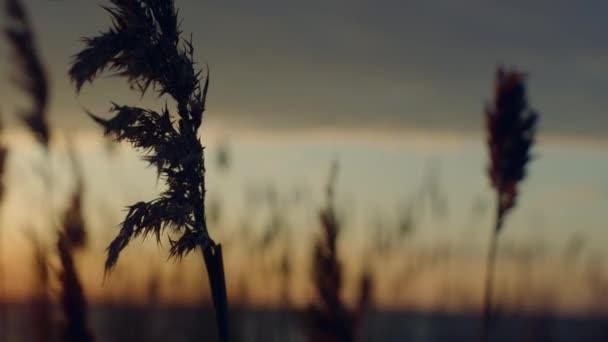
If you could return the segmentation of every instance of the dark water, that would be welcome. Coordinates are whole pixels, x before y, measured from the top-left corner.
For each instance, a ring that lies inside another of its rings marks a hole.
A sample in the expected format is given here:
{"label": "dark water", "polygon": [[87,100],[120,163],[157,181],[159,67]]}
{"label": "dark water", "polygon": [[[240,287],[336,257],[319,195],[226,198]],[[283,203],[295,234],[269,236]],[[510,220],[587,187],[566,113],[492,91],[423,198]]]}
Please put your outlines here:
{"label": "dark water", "polygon": [[[91,327],[98,341],[216,341],[213,313],[206,308],[188,308],[140,307],[136,308],[96,307],[91,312]],[[425,314],[409,312],[376,312],[369,315],[362,332],[362,341],[400,341],[423,342],[476,341],[478,329],[478,316],[465,314]],[[493,329],[495,335],[492,341],[551,342],[608,342],[608,317],[555,317],[546,316],[507,316],[498,318]],[[288,313],[275,310],[238,310],[231,314],[234,341],[250,342],[283,341],[291,342],[304,341],[298,313]],[[35,328],[31,323],[28,307],[11,306],[9,320],[8,342],[33,341]],[[60,319],[54,323],[60,324]]]}

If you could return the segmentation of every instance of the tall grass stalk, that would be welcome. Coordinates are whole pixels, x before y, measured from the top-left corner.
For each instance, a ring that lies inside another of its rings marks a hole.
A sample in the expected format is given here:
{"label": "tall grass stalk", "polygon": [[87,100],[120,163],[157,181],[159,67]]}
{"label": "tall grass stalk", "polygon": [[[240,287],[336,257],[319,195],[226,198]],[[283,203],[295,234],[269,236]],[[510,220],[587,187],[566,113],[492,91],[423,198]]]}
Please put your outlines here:
{"label": "tall grass stalk", "polygon": [[33,332],[35,341],[40,342],[46,342],[53,341],[54,331],[52,321],[52,305],[50,295],[49,256],[48,250],[39,239],[35,232],[32,230],[28,232],[31,244],[33,248],[34,272],[34,285],[32,298],[30,304],[30,311],[32,318]]}
{"label": "tall grass stalk", "polygon": [[[21,110],[20,117],[22,121],[47,153],[46,158],[50,162],[50,130],[47,117],[49,90],[46,73],[37,51],[33,31],[24,7],[19,0],[7,0],[5,8],[11,23],[4,31],[12,49],[17,68],[14,78],[16,83],[30,98],[31,108],[27,110]],[[82,211],[82,196],[84,187],[82,173],[71,149],[72,166],[77,183],[76,189],[71,199],[70,204],[63,218],[56,245],[61,267],[58,271],[58,276],[61,287],[60,298],[62,312],[64,316],[63,335],[65,341],[93,341],[92,336],[87,327],[87,305],[74,263],[74,250],[84,248],[86,241],[86,233]],[[49,279],[47,250],[38,239],[32,239],[35,250],[36,270],[39,285],[33,300],[35,325],[39,341],[52,340],[51,299],[48,293]],[[52,197],[51,182],[51,170],[49,165],[43,172],[47,195],[44,201],[52,208],[48,203]]]}
{"label": "tall grass stalk", "polygon": [[518,183],[524,179],[526,174],[526,166],[530,159],[530,149],[533,144],[538,116],[536,112],[528,107],[525,88],[525,75],[517,71],[507,71],[500,68],[496,75],[495,95],[493,103],[487,107],[485,114],[490,163],[488,169],[488,174],[497,197],[496,213],[494,227],[491,234],[486,265],[485,289],[483,303],[480,341],[485,342],[489,339],[493,315],[493,287],[494,273],[498,248],[498,240],[499,234],[502,230],[506,214],[515,207],[518,191]]}
{"label": "tall grass stalk", "polygon": [[[3,237],[4,231],[0,228],[0,341],[3,341],[7,339],[8,323],[8,301],[5,284],[4,259],[4,241]],[[0,145],[0,204],[4,201],[5,197],[6,183],[5,177],[6,173],[6,163],[9,152],[8,148],[3,142]],[[0,135],[3,135],[4,131],[4,127],[1,120],[0,122]]]}
{"label": "tall grass stalk", "polygon": [[[12,53],[12,59],[16,68],[12,77],[14,82],[30,99],[31,108],[19,110],[19,118],[33,134],[39,144],[48,152],[50,137],[50,131],[47,122],[48,92],[48,81],[44,67],[39,57],[32,26],[25,8],[20,0],[4,0],[4,6],[7,22],[3,28],[3,32]],[[47,266],[48,260],[47,251],[39,240],[32,235],[32,244],[34,248],[35,269],[37,277],[37,284],[32,301],[32,311],[37,341],[49,341],[52,335],[51,304],[48,291],[49,279]],[[47,189],[50,195],[50,172],[43,172]],[[7,150],[3,146],[0,155],[2,163],[3,174]],[[0,330],[5,331],[4,327],[0,327]]]}
{"label": "tall grass stalk", "polygon": [[38,142],[47,149],[49,148],[50,132],[47,117],[49,91],[47,75],[38,53],[34,33],[26,11],[20,0],[5,0],[5,11],[10,24],[5,28],[4,32],[13,53],[13,60],[17,68],[13,77],[14,81],[30,98],[31,108],[20,110],[20,118],[23,122],[34,135]]}
{"label": "tall grass stalk", "polygon": [[88,327],[88,314],[87,303],[74,262],[74,255],[75,247],[65,231],[58,232],[57,249],[61,264],[61,268],[58,275],[61,286],[60,295],[60,303],[64,317],[63,324],[61,328],[64,341],[69,342],[89,342],[94,341],[93,336]]}
{"label": "tall grass stalk", "polygon": [[88,310],[86,298],[79,278],[75,263],[75,253],[85,248],[87,244],[87,231],[84,218],[82,201],[84,193],[84,182],[81,168],[75,154],[74,148],[70,145],[70,158],[76,184],[68,207],[63,216],[61,229],[57,232],[57,242],[56,246],[60,261],[61,267],[58,272],[58,276],[61,287],[59,296],[63,317],[63,324],[61,328],[64,341],[69,342],[90,342],[94,340],[88,325]]}
{"label": "tall grass stalk", "polygon": [[[45,151],[46,165],[52,160],[49,153],[50,141],[50,128],[48,122],[48,110],[49,88],[47,74],[38,52],[33,28],[29,20],[28,13],[20,0],[5,0],[5,11],[9,22],[4,29],[4,34],[11,49],[13,62],[16,67],[13,76],[13,81],[22,92],[29,97],[30,108],[18,110],[19,118],[35,138],[38,143]],[[51,168],[41,164],[38,171],[43,176],[47,194],[46,198],[42,197],[43,205],[52,208],[51,201],[52,197],[51,184]]]}
{"label": "tall grass stalk", "polygon": [[359,299],[355,309],[349,308],[342,298],[343,276],[341,263],[338,259],[337,240],[341,228],[336,215],[333,202],[334,186],[337,173],[337,164],[333,164],[327,188],[327,207],[320,212],[320,220],[322,228],[322,233],[315,245],[313,263],[313,277],[314,287],[317,297],[317,301],[309,306],[305,314],[308,341],[315,342],[349,342],[356,341],[364,316],[371,303],[371,277],[366,272],[361,279]]}
{"label": "tall grass stalk", "polygon": [[176,9],[172,0],[110,0],[111,6],[102,7],[113,17],[113,24],[108,30],[92,38],[84,38],[85,47],[75,57],[69,73],[78,91],[87,82],[91,82],[106,68],[127,79],[130,85],[144,94],[150,85],[159,96],[168,95],[176,102],[176,113],[171,114],[167,105],[158,112],[150,109],[114,104],[111,110],[116,115],[108,120],[92,115],[90,116],[105,129],[105,133],[118,141],[126,141],[145,153],[145,160],[157,169],[159,178],[165,181],[167,188],[158,198],[148,202],[140,202],[130,206],[119,232],[108,248],[106,272],[115,266],[121,252],[133,238],[153,234],[159,241],[167,228],[179,237],[175,240],[170,238],[170,255],[179,258],[198,248],[202,251],[210,283],[220,339],[228,341],[228,307],[221,245],[215,243],[209,235],[205,212],[205,179],[204,150],[198,136],[198,130],[202,122],[210,76],[195,68],[193,41],[182,39]]}

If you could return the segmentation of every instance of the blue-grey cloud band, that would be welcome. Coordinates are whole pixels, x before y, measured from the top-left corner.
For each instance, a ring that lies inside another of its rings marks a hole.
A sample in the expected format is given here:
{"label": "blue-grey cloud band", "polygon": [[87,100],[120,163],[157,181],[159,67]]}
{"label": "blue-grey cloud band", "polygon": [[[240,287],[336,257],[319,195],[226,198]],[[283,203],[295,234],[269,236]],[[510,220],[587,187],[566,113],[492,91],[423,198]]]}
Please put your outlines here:
{"label": "blue-grey cloud band", "polygon": [[[417,130],[472,134],[481,134],[485,101],[490,99],[495,68],[501,63],[528,71],[530,104],[544,115],[540,134],[602,139],[608,126],[608,96],[608,45],[604,40],[608,25],[602,16],[608,9],[608,3],[601,1],[580,2],[550,1],[495,3],[474,0],[457,2],[372,0],[286,2],[275,0],[248,1],[237,0],[229,2],[201,1],[178,1],[184,17],[184,32],[192,31],[199,61],[209,62],[214,74],[210,92],[208,117],[226,124],[262,130],[323,129]],[[57,1],[42,2],[31,1],[33,21],[40,35],[40,47],[52,73],[54,95],[51,109],[57,125],[87,127],[91,124],[82,113],[82,105],[103,115],[109,100],[123,93],[111,78],[102,85],[108,97],[88,95],[86,87],[78,99],[73,93],[65,72],[71,56],[77,51],[80,37],[103,29],[110,19],[96,8],[96,2]],[[10,84],[1,81],[0,93],[8,94],[2,109],[12,108]],[[2,75],[7,75],[7,63],[1,63]],[[0,44],[1,57],[5,59],[5,48]],[[133,96],[129,101],[135,103],[140,100]]]}

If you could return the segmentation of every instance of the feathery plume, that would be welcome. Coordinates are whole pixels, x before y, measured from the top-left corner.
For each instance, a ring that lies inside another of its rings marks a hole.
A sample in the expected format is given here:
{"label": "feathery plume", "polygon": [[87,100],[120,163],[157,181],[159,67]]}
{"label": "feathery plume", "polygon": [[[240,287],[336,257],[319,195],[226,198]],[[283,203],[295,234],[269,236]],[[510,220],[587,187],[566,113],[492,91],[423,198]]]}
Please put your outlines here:
{"label": "feathery plume", "polygon": [[65,212],[62,221],[63,225],[62,225],[64,237],[72,248],[82,248],[86,246],[87,240],[87,232],[84,220],[83,207],[83,198],[85,190],[82,170],[76,155],[76,153],[72,144],[69,144],[69,151],[70,161],[76,184],[70,200],[69,206]]}
{"label": "feathery plume", "polygon": [[69,235],[64,231],[58,232],[57,249],[61,264],[61,269],[58,275],[61,286],[60,295],[60,302],[62,311],[64,318],[62,329],[63,337],[66,342],[92,342],[94,340],[87,323],[88,319],[86,298],[78,276],[74,261],[73,255],[75,247],[71,243]]}
{"label": "feathery plume", "polygon": [[[525,74],[515,71],[507,71],[499,69],[496,76],[495,98],[493,104],[486,109],[486,126],[488,133],[488,143],[490,164],[488,168],[488,173],[492,184],[498,196],[498,210],[501,217],[516,205],[517,185],[526,175],[526,166],[530,159],[530,149],[534,141],[534,135],[538,118],[538,114],[528,107],[525,91]],[[501,225],[497,225],[496,229],[500,231]]]}
{"label": "feathery plume", "polygon": [[485,291],[480,336],[482,342],[488,341],[492,316],[492,299],[493,277],[496,255],[498,247],[498,235],[503,226],[503,221],[507,212],[515,207],[518,192],[517,187],[519,182],[523,180],[526,174],[526,166],[530,159],[530,149],[534,141],[534,136],[538,119],[538,114],[528,107],[524,81],[526,75],[517,71],[506,71],[499,67],[496,75],[495,96],[493,103],[486,109],[485,114],[490,164],[488,168],[488,174],[497,197],[497,205],[495,223],[491,236],[486,268]]}
{"label": "feathery plume", "polygon": [[61,285],[60,296],[60,301],[63,317],[62,333],[65,341],[70,342],[89,342],[94,340],[88,326],[88,311],[86,298],[74,262],[74,253],[86,246],[87,238],[87,231],[84,218],[82,201],[84,190],[82,171],[74,150],[73,144],[69,144],[69,152],[72,168],[76,182],[76,187],[71,198],[70,203],[63,217],[61,230],[59,231],[56,246],[61,264],[58,276]]}
{"label": "feathery plume", "polygon": [[371,301],[371,276],[366,272],[362,278],[359,300],[356,309],[350,309],[341,297],[343,283],[342,266],[338,259],[337,240],[340,230],[340,225],[333,206],[334,185],[337,174],[337,163],[333,163],[328,184],[326,189],[327,205],[320,213],[320,220],[322,228],[322,234],[317,243],[314,250],[313,267],[313,280],[318,302],[310,305],[305,313],[307,336],[311,342],[350,342],[355,341],[363,318]]}
{"label": "feathery plume", "polygon": [[[39,57],[32,27],[25,8],[20,0],[5,0],[4,7],[7,23],[3,28],[4,35],[8,42],[8,46],[12,49],[12,57],[16,67],[16,71],[13,75],[14,83],[30,98],[31,108],[19,110],[20,119],[29,129],[40,144],[48,151],[50,136],[50,132],[47,120],[47,110],[49,93],[47,75]],[[37,341],[50,341],[52,337],[52,322],[50,295],[49,297],[48,252],[32,231],[30,237],[34,250],[35,270],[37,279],[31,304],[32,314],[35,328],[35,337]],[[5,162],[8,151],[3,145],[0,149],[0,173],[4,175]],[[3,184],[0,189],[1,197],[5,189]]]}
{"label": "feathery plume", "polygon": [[193,41],[181,39],[174,1],[146,0],[110,0],[112,6],[103,7],[114,19],[110,29],[93,38],[85,38],[85,48],[75,55],[69,74],[79,92],[85,82],[91,82],[106,68],[127,79],[132,88],[138,89],[143,95],[150,86],[161,96],[168,95],[176,101],[176,114],[171,114],[166,104],[160,112],[137,107],[114,104],[111,110],[116,115],[110,119],[103,119],[91,114],[92,118],[105,129],[105,133],[118,141],[126,141],[145,153],[145,160],[157,169],[159,177],[167,183],[167,190],[156,199],[149,202],[140,202],[131,206],[117,236],[108,247],[106,270],[111,270],[115,265],[121,252],[133,238],[153,234],[158,241],[167,228],[180,236],[177,240],[171,240],[170,256],[180,258],[198,247],[202,249],[212,291],[220,337],[224,341],[228,339],[227,313],[227,302],[221,245],[215,244],[208,232],[204,208],[205,183],[204,149],[197,135],[203,116],[209,84],[209,73],[203,79],[202,72],[195,68]]}
{"label": "feathery plume", "polygon": [[15,82],[23,91],[29,95],[32,103],[32,108],[21,111],[21,119],[33,134],[41,145],[48,149],[50,137],[49,127],[47,121],[47,109],[49,93],[47,76],[43,65],[39,57],[32,28],[26,11],[20,0],[5,0],[5,11],[11,23],[4,30],[5,35],[13,51],[13,58],[18,68],[18,72],[14,76]]}

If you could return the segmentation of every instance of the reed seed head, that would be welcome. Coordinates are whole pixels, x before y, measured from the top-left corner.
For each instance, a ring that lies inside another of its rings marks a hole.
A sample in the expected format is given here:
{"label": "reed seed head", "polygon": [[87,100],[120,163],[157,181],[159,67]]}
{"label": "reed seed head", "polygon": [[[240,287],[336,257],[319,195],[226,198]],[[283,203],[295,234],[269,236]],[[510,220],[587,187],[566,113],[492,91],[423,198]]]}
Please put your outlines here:
{"label": "reed seed head", "polygon": [[[4,144],[0,144],[0,202],[3,201],[6,189],[6,185],[5,176],[7,161],[9,153],[8,147]],[[0,133],[4,133],[4,126],[0,120]]]}
{"label": "reed seed head", "polygon": [[114,266],[121,252],[132,238],[152,234],[160,241],[162,233],[168,228],[181,236],[176,240],[171,240],[171,256],[180,257],[199,246],[205,248],[216,246],[208,235],[204,207],[204,149],[197,135],[202,120],[209,83],[209,76],[201,77],[202,72],[195,69],[194,51],[191,41],[181,39],[174,1],[148,0],[111,0],[112,6],[103,7],[113,17],[113,24],[109,30],[95,37],[84,39],[86,47],[76,55],[69,73],[78,91],[85,82],[92,82],[98,74],[106,68],[127,79],[132,88],[138,89],[143,95],[150,86],[161,96],[168,95],[174,99],[176,104],[176,114],[171,114],[167,105],[158,112],[150,109],[114,104],[111,110],[115,115],[110,119],[104,119],[91,114],[92,118],[104,128],[106,134],[111,136],[117,141],[126,141],[144,152],[146,161],[157,169],[159,178],[167,184],[167,190],[156,199],[131,205],[117,235],[108,248],[106,271]]}
{"label": "reed seed head", "polygon": [[69,151],[72,169],[76,180],[76,187],[70,199],[69,206],[63,215],[62,226],[63,228],[62,237],[71,248],[84,248],[87,242],[87,231],[84,219],[83,206],[83,198],[85,190],[83,176],[83,172],[77,159],[73,146],[71,144]]}
{"label": "reed seed head", "polygon": [[354,309],[349,308],[342,298],[343,276],[342,265],[338,258],[337,239],[340,232],[340,224],[335,212],[333,204],[334,189],[338,168],[337,161],[332,166],[328,183],[326,188],[327,204],[326,208],[321,211],[319,217],[322,229],[322,233],[315,246],[313,257],[313,269],[312,276],[317,297],[317,301],[309,306],[305,314],[307,333],[310,341],[321,342],[331,341],[350,342],[355,341],[364,316],[371,303],[372,289],[371,273],[365,272],[361,280],[359,297],[357,305]]}
{"label": "reed seed head", "polygon": [[538,114],[528,106],[525,87],[525,75],[521,72],[499,68],[496,75],[495,96],[494,101],[487,108],[485,112],[490,164],[488,168],[488,172],[492,185],[499,195],[499,209],[502,215],[515,206],[516,202],[518,183],[526,176],[526,166],[530,159],[530,150],[533,143],[538,118]]}
{"label": "reed seed head", "polygon": [[14,76],[15,84],[31,97],[32,108],[21,111],[21,119],[28,128],[42,145],[48,149],[50,137],[50,130],[47,121],[47,110],[49,94],[47,75],[38,54],[33,32],[31,25],[24,7],[20,0],[6,0],[5,5],[5,11],[10,22],[4,31],[6,37],[13,51],[13,59],[18,68],[18,72]]}
{"label": "reed seed head", "polygon": [[62,334],[66,342],[92,342],[94,339],[92,334],[88,327],[88,311],[86,297],[78,276],[74,259],[74,249],[80,245],[73,245],[74,242],[79,243],[78,241],[71,241],[74,239],[68,235],[67,227],[64,227],[64,232],[58,232],[57,249],[62,268],[58,272],[58,277],[61,285],[60,296],[60,302],[64,320],[62,323]]}

